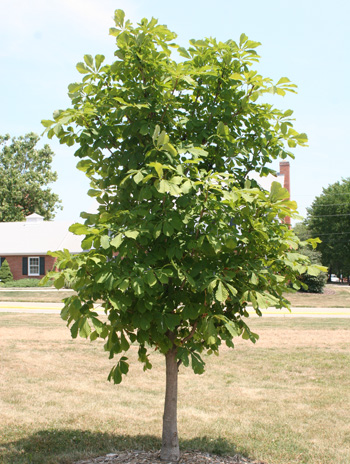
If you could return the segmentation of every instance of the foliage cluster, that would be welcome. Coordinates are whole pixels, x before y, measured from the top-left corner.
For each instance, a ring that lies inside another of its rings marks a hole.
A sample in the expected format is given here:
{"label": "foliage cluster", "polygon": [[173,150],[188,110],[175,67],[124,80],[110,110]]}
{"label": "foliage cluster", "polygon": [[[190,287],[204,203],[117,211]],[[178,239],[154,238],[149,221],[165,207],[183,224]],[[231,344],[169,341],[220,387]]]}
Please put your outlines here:
{"label": "foliage cluster", "polygon": [[[311,275],[307,273],[302,274],[299,278],[299,281],[303,284],[299,290],[300,292],[315,293],[323,293],[325,285],[327,281],[327,275],[325,272],[321,272],[317,275]],[[314,250],[308,246],[305,246],[301,248],[300,252],[307,256],[313,264],[321,265],[321,252]]]}
{"label": "foliage cluster", "polygon": [[350,243],[349,239],[350,229],[350,178],[347,178],[330,185],[322,190],[322,194],[316,197],[308,211],[306,222],[307,229],[310,237],[314,237],[319,236],[322,241],[319,246],[322,256],[322,264],[329,268],[329,275],[336,274],[339,276],[350,276]]}
{"label": "foliage cluster", "polygon": [[24,278],[26,279],[22,279],[7,281],[6,283],[0,284],[2,287],[9,288],[13,287],[24,288],[37,287],[45,285],[46,286],[51,286],[53,282],[49,281],[45,284],[41,284],[39,279]]}
{"label": "foliage cluster", "polygon": [[[313,248],[307,241],[310,235],[306,225],[303,223],[299,223],[295,225],[294,231],[301,241],[300,248],[300,252],[309,258],[312,264],[321,265],[322,263],[322,255],[320,251]],[[327,279],[327,275],[325,272],[321,272],[317,275],[311,275],[307,272],[298,277],[298,280],[303,284],[299,290],[300,292],[313,293],[323,293],[324,289]]]}
{"label": "foliage cluster", "polygon": [[0,136],[0,222],[22,221],[27,216],[33,213],[39,214],[48,220],[53,218],[60,202],[58,195],[53,193],[48,185],[57,180],[57,173],[51,170],[52,158],[54,154],[48,145],[44,145],[40,150],[36,148],[39,138],[35,133],[30,133],[23,136],[11,139],[9,135]]}

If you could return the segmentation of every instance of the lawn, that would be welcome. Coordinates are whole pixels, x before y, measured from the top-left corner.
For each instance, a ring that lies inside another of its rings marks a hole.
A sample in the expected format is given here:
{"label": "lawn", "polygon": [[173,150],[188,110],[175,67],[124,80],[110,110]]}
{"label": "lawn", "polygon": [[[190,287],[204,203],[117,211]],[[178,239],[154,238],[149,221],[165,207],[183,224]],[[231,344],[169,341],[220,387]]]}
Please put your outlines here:
{"label": "lawn", "polygon": [[[224,454],[241,453],[248,457],[262,460],[268,464],[346,464],[350,462],[349,410],[350,356],[349,350],[350,328],[348,319],[266,318],[251,320],[252,328],[261,335],[257,345],[238,339],[234,350],[223,349],[219,357],[207,358],[207,372],[198,377],[188,369],[181,367],[179,382],[179,431],[182,449],[195,449]],[[153,369],[145,374],[137,361],[136,349],[132,349],[130,373],[121,385],[115,386],[106,381],[112,362],[103,351],[103,343],[70,339],[69,331],[57,315],[1,314],[0,319],[0,348],[1,352],[0,399],[1,420],[0,425],[0,464],[68,464],[85,457],[102,455],[117,449],[159,449],[164,389],[164,363],[161,355],[152,354]]]}
{"label": "lawn", "polygon": [[56,303],[60,303],[62,299],[70,296],[75,293],[71,290],[61,290],[59,291],[55,289],[49,290],[33,290],[29,291],[25,289],[13,289],[5,291],[0,289],[0,302],[25,302]]}
{"label": "lawn", "polygon": [[325,286],[325,290],[323,294],[301,293],[295,293],[286,295],[286,296],[294,307],[331,307],[335,308],[350,307],[350,286],[345,284],[328,284]]}

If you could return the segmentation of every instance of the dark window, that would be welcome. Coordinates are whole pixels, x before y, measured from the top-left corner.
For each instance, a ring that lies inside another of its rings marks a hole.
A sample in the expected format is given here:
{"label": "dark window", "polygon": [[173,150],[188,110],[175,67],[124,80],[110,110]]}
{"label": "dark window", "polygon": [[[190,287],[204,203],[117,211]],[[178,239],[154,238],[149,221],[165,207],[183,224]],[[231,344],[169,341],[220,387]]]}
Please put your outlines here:
{"label": "dark window", "polygon": [[22,260],[22,275],[28,275],[28,259],[27,257],[23,257]]}
{"label": "dark window", "polygon": [[45,257],[40,257],[40,275],[45,275]]}

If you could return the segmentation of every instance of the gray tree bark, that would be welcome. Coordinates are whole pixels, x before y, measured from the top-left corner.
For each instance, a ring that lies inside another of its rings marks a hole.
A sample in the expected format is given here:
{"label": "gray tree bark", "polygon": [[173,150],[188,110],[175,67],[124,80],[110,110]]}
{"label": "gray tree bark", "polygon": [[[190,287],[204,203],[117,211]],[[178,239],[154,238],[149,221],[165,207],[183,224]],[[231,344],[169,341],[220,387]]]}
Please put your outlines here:
{"label": "gray tree bark", "polygon": [[166,388],[163,421],[162,446],[161,453],[161,460],[172,462],[177,462],[180,457],[178,434],[177,427],[177,402],[178,380],[178,368],[176,356],[178,348],[174,347],[166,353]]}

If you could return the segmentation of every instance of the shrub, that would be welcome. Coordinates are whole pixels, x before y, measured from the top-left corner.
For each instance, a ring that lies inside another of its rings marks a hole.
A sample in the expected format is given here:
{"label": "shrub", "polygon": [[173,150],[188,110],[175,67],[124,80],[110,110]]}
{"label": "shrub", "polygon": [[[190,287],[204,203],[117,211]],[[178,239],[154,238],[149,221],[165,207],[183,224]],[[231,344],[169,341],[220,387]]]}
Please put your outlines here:
{"label": "shrub", "polygon": [[8,288],[15,287],[21,288],[38,287],[43,287],[41,286],[47,287],[52,286],[52,282],[50,280],[47,284],[43,285],[39,285],[40,281],[39,279],[35,279],[25,278],[26,279],[22,279],[9,281],[3,284],[2,287]]}
{"label": "shrub", "polygon": [[[327,279],[326,273],[322,272],[316,276],[306,273],[301,275],[298,279],[301,283],[306,285],[306,287],[302,286],[299,291],[309,293],[323,293],[324,289]],[[319,251],[311,249],[306,246],[302,246],[300,252],[304,255],[308,256],[312,264],[321,264],[321,255]]]}
{"label": "shrub", "polygon": [[6,284],[8,282],[13,281],[13,275],[10,269],[8,262],[5,260],[2,264],[0,270],[0,281]]}
{"label": "shrub", "polygon": [[318,276],[314,276],[307,274],[307,273],[299,277],[300,282],[306,284],[307,288],[305,288],[301,287],[299,291],[301,292],[312,293],[323,293],[325,284],[326,284],[327,279],[327,275],[326,274],[322,272]]}

